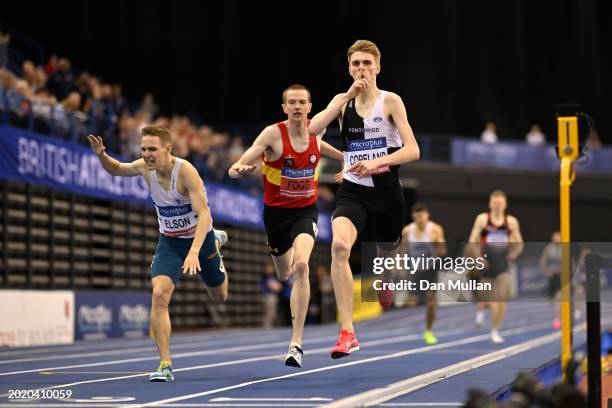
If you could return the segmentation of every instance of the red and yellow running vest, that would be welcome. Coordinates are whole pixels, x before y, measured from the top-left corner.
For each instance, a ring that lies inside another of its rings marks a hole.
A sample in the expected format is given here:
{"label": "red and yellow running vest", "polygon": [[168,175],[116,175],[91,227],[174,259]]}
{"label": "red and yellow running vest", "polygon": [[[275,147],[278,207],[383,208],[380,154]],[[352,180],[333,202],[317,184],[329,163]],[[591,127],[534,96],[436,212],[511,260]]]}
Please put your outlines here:
{"label": "red and yellow running vest", "polygon": [[283,146],[283,151],[278,160],[268,162],[262,154],[262,171],[264,187],[264,204],[268,206],[288,208],[296,208],[309,206],[314,204],[318,197],[318,164],[320,156],[316,135],[309,135],[309,146],[304,152],[296,152],[292,147],[287,127],[284,122],[280,122],[276,124],[280,129]]}

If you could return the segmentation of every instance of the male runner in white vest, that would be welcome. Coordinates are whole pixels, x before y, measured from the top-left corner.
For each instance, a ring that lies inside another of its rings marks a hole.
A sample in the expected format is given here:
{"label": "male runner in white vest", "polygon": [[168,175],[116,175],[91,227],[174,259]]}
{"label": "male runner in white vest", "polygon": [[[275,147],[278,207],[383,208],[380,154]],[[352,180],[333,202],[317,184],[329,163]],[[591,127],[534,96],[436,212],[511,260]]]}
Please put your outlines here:
{"label": "male runner in white vest", "polygon": [[336,206],[332,216],[332,258],[331,273],[341,324],[338,340],[331,352],[332,358],[340,358],[360,349],[354,332],[352,314],[353,300],[353,280],[349,262],[350,253],[359,233],[369,226],[374,232],[382,256],[394,256],[399,245],[404,224],[405,204],[402,187],[399,181],[398,169],[401,164],[420,159],[419,149],[410,126],[402,99],[397,94],[378,89],[376,80],[381,68],[380,61],[381,54],[376,44],[366,40],[358,40],[348,50],[348,71],[354,82],[353,89],[359,91],[357,95],[345,93],[336,95],[327,108],[312,119],[309,128],[311,133],[319,134],[335,119],[339,119],[344,153],[344,179],[337,193]]}
{"label": "male runner in white vest", "polygon": [[194,166],[182,159],[171,155],[172,144],[170,132],[166,128],[157,126],[149,126],[142,129],[141,144],[142,158],[129,163],[122,163],[106,154],[101,136],[88,135],[88,140],[93,151],[99,159],[104,169],[112,175],[126,177],[143,176],[151,188],[151,194],[158,216],[160,236],[151,267],[152,291],[151,327],[160,356],[160,364],[157,371],[148,376],[150,381],[173,381],[170,352],[170,338],[171,328],[168,306],[175,286],[182,274],[192,275],[199,273],[206,284],[209,294],[215,301],[223,302],[227,299],[228,289],[228,280],[219,249],[227,240],[227,233],[213,229],[211,216],[203,182]]}

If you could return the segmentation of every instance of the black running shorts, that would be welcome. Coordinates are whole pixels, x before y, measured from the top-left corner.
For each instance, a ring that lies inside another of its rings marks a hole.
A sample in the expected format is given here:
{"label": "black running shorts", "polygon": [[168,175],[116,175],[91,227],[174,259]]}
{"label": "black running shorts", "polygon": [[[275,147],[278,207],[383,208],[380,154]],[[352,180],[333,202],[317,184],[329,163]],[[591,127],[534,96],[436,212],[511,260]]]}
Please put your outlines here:
{"label": "black running shorts", "polygon": [[401,184],[386,187],[369,187],[360,185],[344,180],[339,187],[336,197],[336,206],[332,218],[346,217],[354,224],[359,234],[367,227],[372,233],[374,239],[382,249],[394,249],[399,245],[404,224],[405,202]]}
{"label": "black running shorts", "polygon": [[318,210],[316,204],[310,206],[298,208],[285,208],[269,206],[264,206],[263,218],[267,236],[268,245],[271,255],[278,256],[285,254],[292,246],[295,239],[299,234],[304,233],[311,235],[316,241],[317,231]]}

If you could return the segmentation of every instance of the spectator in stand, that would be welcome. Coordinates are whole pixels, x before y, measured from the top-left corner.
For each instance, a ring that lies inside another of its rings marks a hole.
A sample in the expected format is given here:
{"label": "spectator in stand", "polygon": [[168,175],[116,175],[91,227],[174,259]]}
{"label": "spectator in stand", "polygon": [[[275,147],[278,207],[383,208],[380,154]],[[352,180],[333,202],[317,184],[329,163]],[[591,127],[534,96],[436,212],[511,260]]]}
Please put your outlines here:
{"label": "spectator in stand", "polygon": [[120,116],[128,111],[128,105],[126,100],[122,93],[122,86],[119,84],[112,84],[112,94],[113,108],[117,115]]}
{"label": "spectator in stand", "polygon": [[496,127],[495,123],[489,121],[486,125],[484,130],[481,135],[481,142],[490,144],[494,144],[498,142],[498,137],[496,131]]}
{"label": "spectator in stand", "polygon": [[8,34],[3,34],[0,30],[0,68],[6,68],[8,63],[8,46],[10,42],[10,35]]}
{"label": "spectator in stand", "polygon": [[146,93],[143,98],[141,105],[139,106],[138,111],[145,111],[149,113],[151,118],[155,119],[159,113],[159,109],[157,105],[155,104],[154,99],[152,93]]}
{"label": "spectator in stand", "polygon": [[39,91],[45,89],[47,80],[47,77],[42,68],[37,68],[31,61],[27,60],[22,63],[22,78],[27,82],[29,86],[35,94]]}
{"label": "spectator in stand", "polygon": [[89,80],[90,82],[90,74],[86,71],[79,74],[75,82],[75,87],[76,91],[80,93],[82,102],[82,106],[80,107],[82,110],[86,110],[85,104],[91,99],[92,93],[91,95]]}
{"label": "spectator in stand", "polygon": [[191,138],[189,144],[190,156],[188,160],[194,165],[204,180],[211,180],[211,173],[208,167],[208,154],[210,143],[210,135],[212,135],[212,129],[206,126],[202,126],[197,131],[194,137]]}
{"label": "spectator in stand", "polygon": [[20,126],[24,126],[27,121],[27,116],[30,111],[31,106],[29,101],[33,94],[26,81],[22,79],[16,79],[12,84],[12,88],[14,92],[7,93],[7,97],[10,114],[9,115],[10,123]]}
{"label": "spectator in stand", "polygon": [[69,93],[75,90],[75,79],[71,69],[70,61],[66,58],[59,58],[57,69],[49,78],[47,85],[52,94],[59,100],[65,99]]}
{"label": "spectator in stand", "polygon": [[283,285],[277,278],[273,264],[269,260],[264,267],[264,272],[261,277],[261,288],[263,295],[263,328],[270,328],[274,326],[278,313],[278,306],[279,294],[283,289]]}
{"label": "spectator in stand", "polygon": [[189,154],[189,138],[185,137],[178,136],[173,140],[172,153],[177,157],[182,158],[186,158]]}
{"label": "spectator in stand", "polygon": [[31,61],[27,60],[22,63],[22,77],[28,84],[33,90],[37,90],[38,84],[37,72],[36,67]]}
{"label": "spectator in stand", "polygon": [[44,70],[47,76],[51,76],[57,69],[59,60],[58,56],[56,54],[52,54],[44,68]]}
{"label": "spectator in stand", "polygon": [[140,133],[138,129],[138,125],[136,119],[128,114],[121,115],[119,122],[119,136],[120,154],[124,157],[135,160],[141,157],[140,148]]}
{"label": "spectator in stand", "polygon": [[109,146],[114,147],[118,143],[118,139],[116,130],[118,122],[118,115],[114,108],[114,102],[112,96],[112,89],[111,85],[107,83],[103,83],[100,88],[100,99],[97,120],[97,124],[100,132],[96,134],[105,134],[105,140],[110,141]]}
{"label": "spectator in stand", "polygon": [[[40,87],[33,98],[31,100],[31,108],[33,116],[33,130],[36,132],[45,134],[49,133],[51,129],[51,125],[50,121],[53,113],[53,108],[57,103],[56,98],[48,92],[47,88]],[[42,75],[45,75],[43,71]]]}
{"label": "spectator in stand", "polygon": [[48,79],[47,75],[42,67],[38,67],[37,69],[36,67],[36,77],[35,82],[36,86],[35,91],[38,92],[43,91],[47,91],[46,89],[47,79]]}
{"label": "spectator in stand", "polygon": [[106,110],[112,110],[113,108],[112,90],[111,85],[107,83],[103,83],[100,88],[101,96],[101,101],[103,104]]}
{"label": "spectator in stand", "polygon": [[32,95],[32,91],[28,85],[28,83],[22,79],[17,79],[9,82],[11,87],[7,89],[12,89],[12,93],[10,91],[6,93],[9,110],[9,120],[11,124],[24,127],[27,122],[27,117],[30,110],[30,104],[29,99]]}
{"label": "spectator in stand", "polygon": [[119,150],[124,157],[135,160],[141,157],[140,144],[141,131],[144,127],[148,126],[151,122],[149,115],[145,112],[140,112],[135,115],[131,116],[127,113],[121,116],[118,123],[119,131]]}
{"label": "spectator in stand", "polygon": [[[141,112],[137,112],[134,116],[135,121],[136,119],[137,129],[140,134],[141,133],[143,128],[148,126],[152,123],[152,119],[149,113],[144,111],[139,111]],[[140,155],[140,149],[138,149],[139,153]]]}
{"label": "spectator in stand", "polygon": [[[216,131],[206,126],[198,127],[186,117],[176,115],[172,117],[158,117],[159,109],[150,93],[145,95],[141,104],[133,115],[130,111],[126,99],[123,95],[121,85],[105,83],[88,72],[72,73],[69,59],[53,55],[44,67],[37,67],[30,61],[23,62],[21,79],[7,70],[0,68],[0,88],[5,91],[10,104],[10,119],[12,124],[23,127],[31,125],[34,131],[77,141],[87,132],[105,135],[108,150],[116,152],[129,159],[140,159],[140,129],[153,123],[170,129],[175,138],[175,154],[181,157],[191,157],[202,176],[213,181],[228,182],[224,164],[243,154],[244,148],[243,140],[238,136]],[[239,180],[236,185],[257,194],[261,194],[261,170]],[[0,35],[0,41],[8,42],[8,36]],[[29,121],[31,113],[33,121]]]}
{"label": "spectator in stand", "polygon": [[108,113],[104,102],[103,87],[98,78],[91,76],[88,80],[89,97],[84,104],[84,111],[89,115],[88,126],[88,133],[97,135],[104,134],[107,148],[114,149],[116,141],[114,137],[108,138],[107,130],[109,126],[107,122],[107,117]]}
{"label": "spectator in stand", "polygon": [[83,133],[84,129],[83,123],[86,121],[86,115],[80,110],[81,102],[81,96],[77,91],[73,91],[68,94],[66,98],[61,101],[59,107],[55,109],[53,114],[56,133],[58,135],[73,141],[77,141],[79,135]]}
{"label": "spectator in stand", "polygon": [[535,124],[531,126],[530,131],[526,135],[526,140],[527,144],[533,146],[538,146],[546,144],[546,136],[542,132],[539,125]]}
{"label": "spectator in stand", "polygon": [[596,130],[590,130],[589,133],[588,138],[586,142],[586,147],[591,150],[595,150],[599,149],[603,147],[603,144]]}
{"label": "spectator in stand", "polygon": [[12,89],[16,80],[16,77],[9,71],[5,69],[1,68],[0,69],[0,87],[6,90]]}
{"label": "spectator in stand", "polygon": [[81,96],[78,92],[74,91],[69,93],[65,99],[61,101],[61,103],[64,107],[66,109],[71,112],[78,112],[81,105]]}
{"label": "spectator in stand", "polygon": [[237,162],[245,151],[243,140],[240,136],[236,136],[232,138],[229,148],[227,151],[226,159],[228,163],[233,163]]}
{"label": "spectator in stand", "polygon": [[22,79],[18,79],[15,83],[14,88],[15,91],[24,98],[28,100],[30,100],[34,95],[34,94],[31,88],[26,80]]}

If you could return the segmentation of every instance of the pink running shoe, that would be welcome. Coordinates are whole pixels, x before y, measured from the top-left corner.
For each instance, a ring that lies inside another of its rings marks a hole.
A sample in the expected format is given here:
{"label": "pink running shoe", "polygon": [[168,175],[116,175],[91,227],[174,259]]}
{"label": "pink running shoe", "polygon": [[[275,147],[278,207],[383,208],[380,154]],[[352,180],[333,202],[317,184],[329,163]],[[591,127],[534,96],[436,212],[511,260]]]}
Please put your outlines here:
{"label": "pink running shoe", "polygon": [[335,346],[331,351],[331,355],[332,359],[336,359],[344,357],[350,355],[351,353],[360,349],[359,344],[354,334],[345,329],[340,329],[338,340]]}

